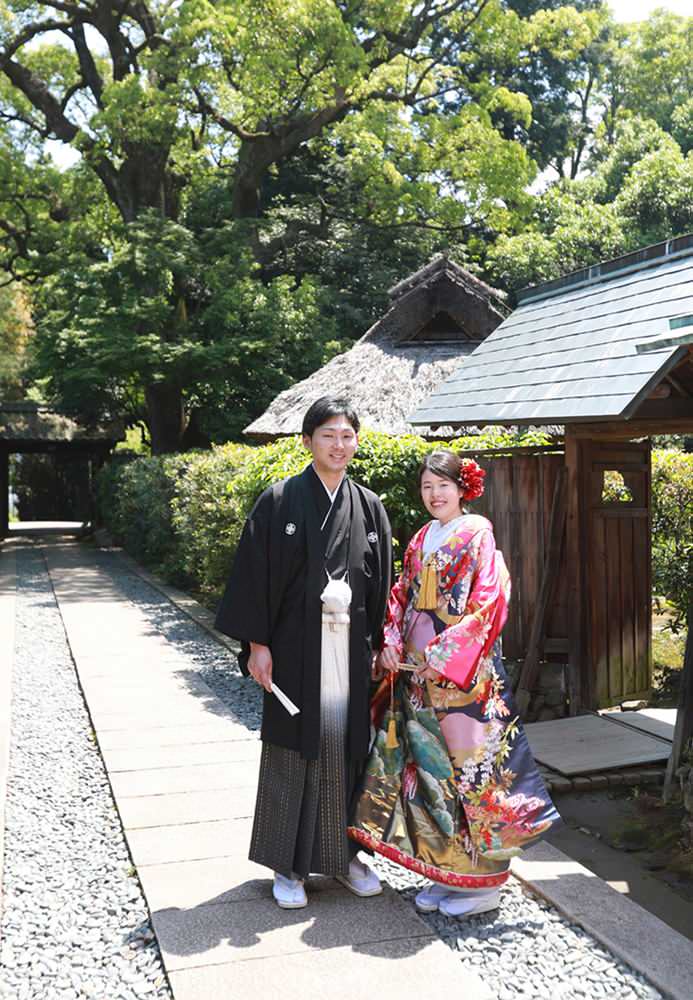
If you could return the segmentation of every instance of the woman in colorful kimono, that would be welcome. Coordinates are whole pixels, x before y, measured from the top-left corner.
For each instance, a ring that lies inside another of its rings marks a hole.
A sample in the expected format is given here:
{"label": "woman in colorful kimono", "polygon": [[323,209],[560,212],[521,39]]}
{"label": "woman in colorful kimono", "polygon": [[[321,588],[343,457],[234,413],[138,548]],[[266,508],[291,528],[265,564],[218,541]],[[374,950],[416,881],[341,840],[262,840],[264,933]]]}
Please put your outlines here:
{"label": "woman in colorful kimono", "polygon": [[402,574],[391,591],[379,665],[386,673],[371,706],[376,735],[348,830],[354,841],[431,880],[416,898],[417,908],[459,917],[497,909],[501,887],[508,877],[510,858],[545,832],[559,819],[536,767],[518,717],[501,659],[499,637],[506,618],[511,585],[501,553],[496,550],[491,522],[483,517],[462,511],[462,502],[482,496],[484,472],[471,459],[461,459],[450,450],[438,450],[427,455],[420,470],[421,499],[434,519],[416,532],[405,553]]}

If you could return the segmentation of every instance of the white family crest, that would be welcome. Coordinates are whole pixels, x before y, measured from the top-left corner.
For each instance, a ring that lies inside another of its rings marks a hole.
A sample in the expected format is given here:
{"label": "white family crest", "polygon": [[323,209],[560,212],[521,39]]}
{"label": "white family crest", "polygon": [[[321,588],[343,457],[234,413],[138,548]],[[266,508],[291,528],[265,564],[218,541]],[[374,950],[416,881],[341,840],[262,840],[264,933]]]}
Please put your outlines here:
{"label": "white family crest", "polygon": [[285,526],[285,533],[290,536],[296,532],[296,525],[292,522],[288,522]]}
{"label": "white family crest", "polygon": [[378,540],[378,536],[376,532],[372,531],[367,534],[367,540],[371,543],[376,543]]}

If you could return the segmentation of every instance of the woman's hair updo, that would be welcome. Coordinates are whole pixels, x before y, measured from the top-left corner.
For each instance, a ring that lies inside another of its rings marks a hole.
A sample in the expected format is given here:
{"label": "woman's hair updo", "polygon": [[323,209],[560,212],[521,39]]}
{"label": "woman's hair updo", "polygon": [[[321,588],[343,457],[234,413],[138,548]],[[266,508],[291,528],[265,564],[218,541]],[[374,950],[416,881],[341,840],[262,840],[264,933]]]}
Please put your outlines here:
{"label": "woman's hair updo", "polygon": [[448,479],[463,489],[462,499],[467,501],[479,498],[483,494],[485,471],[471,458],[462,458],[450,449],[437,449],[425,455],[419,470],[419,485],[425,471],[429,471],[438,476]]}

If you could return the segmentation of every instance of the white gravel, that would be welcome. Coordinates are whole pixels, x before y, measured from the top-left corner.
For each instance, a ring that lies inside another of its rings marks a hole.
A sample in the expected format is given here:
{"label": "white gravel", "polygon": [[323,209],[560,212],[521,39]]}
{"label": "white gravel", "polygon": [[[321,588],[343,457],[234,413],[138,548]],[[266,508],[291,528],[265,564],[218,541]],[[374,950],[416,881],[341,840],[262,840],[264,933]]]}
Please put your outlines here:
{"label": "white gravel", "polygon": [[0,995],[8,1000],[158,1000],[171,997],[145,903],[129,857],[100,754],[96,747],[41,551],[29,546],[17,550],[18,589],[10,761],[6,813],[3,915],[0,930]]}
{"label": "white gravel", "polygon": [[[101,759],[95,746],[60,619],[40,551],[28,547],[18,551],[19,592],[12,720],[12,745],[7,810],[4,913],[1,928],[0,995],[7,1000],[153,1000],[171,998],[139,885],[133,872]],[[435,914],[424,917],[431,927],[492,990],[498,999],[537,998],[548,1000],[654,1000],[662,995],[580,929],[513,881],[503,890],[500,912],[458,921]],[[260,727],[260,690],[240,676],[234,657],[155,589],[127,569],[114,552],[97,553],[98,565],[109,571],[125,597],[138,604],[153,625],[189,658],[190,664],[244,724],[255,731]],[[378,857],[374,863],[382,878],[411,901],[422,879]]]}

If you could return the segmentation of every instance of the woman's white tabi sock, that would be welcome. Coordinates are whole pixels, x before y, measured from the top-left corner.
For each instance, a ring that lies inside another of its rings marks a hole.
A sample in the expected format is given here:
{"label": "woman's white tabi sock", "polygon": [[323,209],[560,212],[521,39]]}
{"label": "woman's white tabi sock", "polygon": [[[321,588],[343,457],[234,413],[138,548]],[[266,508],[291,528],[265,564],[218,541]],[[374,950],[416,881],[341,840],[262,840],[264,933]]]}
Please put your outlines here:
{"label": "woman's white tabi sock", "polygon": [[460,918],[489,912],[498,908],[500,901],[500,890],[492,890],[491,892],[479,893],[472,895],[451,894],[442,899],[438,906],[438,911],[447,916]]}

